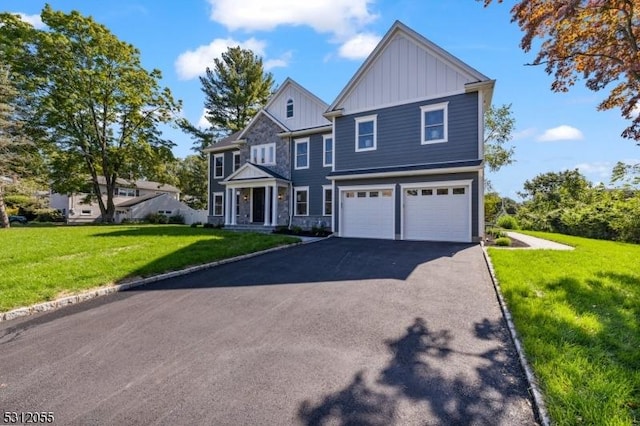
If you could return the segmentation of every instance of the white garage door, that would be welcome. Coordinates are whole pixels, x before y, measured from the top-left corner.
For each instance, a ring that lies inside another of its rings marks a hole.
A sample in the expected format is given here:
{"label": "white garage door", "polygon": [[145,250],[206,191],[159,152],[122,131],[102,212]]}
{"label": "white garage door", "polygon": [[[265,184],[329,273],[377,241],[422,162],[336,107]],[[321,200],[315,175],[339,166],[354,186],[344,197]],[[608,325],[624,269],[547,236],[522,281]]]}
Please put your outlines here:
{"label": "white garage door", "polygon": [[470,185],[462,185],[446,186],[438,186],[403,188],[404,215],[403,220],[403,239],[410,240],[421,240],[467,242],[471,242],[471,202]]}
{"label": "white garage door", "polygon": [[392,189],[373,189],[342,190],[341,195],[341,219],[340,226],[341,230],[340,235],[344,237],[371,238],[394,239],[395,235],[394,222],[394,198]]}

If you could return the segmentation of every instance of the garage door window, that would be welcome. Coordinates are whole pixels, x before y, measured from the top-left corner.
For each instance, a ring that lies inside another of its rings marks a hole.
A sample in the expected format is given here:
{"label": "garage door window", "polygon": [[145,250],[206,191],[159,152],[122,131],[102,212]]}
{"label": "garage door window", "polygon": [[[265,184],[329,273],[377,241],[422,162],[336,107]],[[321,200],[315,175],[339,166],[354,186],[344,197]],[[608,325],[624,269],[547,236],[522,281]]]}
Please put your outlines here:
{"label": "garage door window", "polygon": [[408,197],[409,196],[417,196],[418,194],[418,190],[416,189],[410,189],[406,191]]}
{"label": "garage door window", "polygon": [[463,187],[461,188],[453,188],[452,192],[454,196],[455,195],[464,195],[465,193],[465,188]]}
{"label": "garage door window", "polygon": [[437,195],[448,195],[448,188],[438,188],[437,191]]}
{"label": "garage door window", "polygon": [[355,193],[351,191],[345,193],[346,198],[353,198],[355,197]]}
{"label": "garage door window", "polygon": [[391,197],[392,195],[392,191],[390,190],[386,190],[382,191],[382,196],[385,197]]}
{"label": "garage door window", "polygon": [[366,198],[367,194],[367,192],[357,192],[357,197],[360,198]]}
{"label": "garage door window", "polygon": [[431,189],[422,189],[421,191],[421,195],[424,196],[429,196],[433,195],[433,190]]}

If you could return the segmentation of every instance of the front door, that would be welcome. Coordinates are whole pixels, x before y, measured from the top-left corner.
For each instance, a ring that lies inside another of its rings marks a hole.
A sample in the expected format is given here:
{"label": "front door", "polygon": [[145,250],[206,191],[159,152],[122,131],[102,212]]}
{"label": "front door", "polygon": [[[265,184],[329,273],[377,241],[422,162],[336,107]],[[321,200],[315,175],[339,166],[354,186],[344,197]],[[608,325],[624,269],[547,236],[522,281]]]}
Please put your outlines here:
{"label": "front door", "polygon": [[265,199],[265,187],[256,187],[252,189],[252,221],[258,223],[264,223]]}

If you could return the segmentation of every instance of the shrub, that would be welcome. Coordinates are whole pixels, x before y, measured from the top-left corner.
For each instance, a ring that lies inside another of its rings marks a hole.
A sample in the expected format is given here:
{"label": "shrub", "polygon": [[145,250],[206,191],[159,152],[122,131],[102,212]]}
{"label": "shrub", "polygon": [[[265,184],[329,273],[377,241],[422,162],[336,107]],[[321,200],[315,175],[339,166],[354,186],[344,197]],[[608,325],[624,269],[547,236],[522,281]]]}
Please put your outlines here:
{"label": "shrub", "polygon": [[510,215],[504,215],[500,217],[499,217],[497,221],[497,225],[502,228],[507,229],[513,229],[511,230],[519,229],[518,223],[515,217],[514,217]]}
{"label": "shrub", "polygon": [[214,225],[210,223],[205,223],[203,226],[203,228],[207,228],[209,229],[214,228]]}
{"label": "shrub", "polygon": [[495,240],[495,245],[498,246],[511,246],[511,239],[507,237],[500,237]]}
{"label": "shrub", "polygon": [[488,228],[486,231],[486,233],[494,238],[506,237],[506,232],[503,230],[499,228],[494,228]]}
{"label": "shrub", "polygon": [[41,222],[63,222],[64,218],[61,213],[57,210],[53,209],[34,209],[35,217],[34,221]]}
{"label": "shrub", "polygon": [[196,228],[200,225],[202,224],[199,222],[195,222],[190,225],[191,228]]}
{"label": "shrub", "polygon": [[169,218],[163,214],[157,213],[150,213],[145,217],[145,221],[152,224],[165,224],[169,223]]}
{"label": "shrub", "polygon": [[302,232],[302,228],[298,226],[294,226],[291,228],[291,232],[296,235],[298,235]]}
{"label": "shrub", "polygon": [[176,214],[178,215],[175,215],[168,217],[168,223],[173,224],[184,224],[185,222],[184,216],[182,215]]}

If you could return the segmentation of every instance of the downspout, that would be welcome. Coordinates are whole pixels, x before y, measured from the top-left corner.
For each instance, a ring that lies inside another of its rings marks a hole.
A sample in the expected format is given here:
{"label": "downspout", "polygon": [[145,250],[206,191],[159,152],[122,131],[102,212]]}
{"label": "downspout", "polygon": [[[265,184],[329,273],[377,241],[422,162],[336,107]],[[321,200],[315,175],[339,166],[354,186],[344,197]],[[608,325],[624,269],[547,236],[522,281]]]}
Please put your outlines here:
{"label": "downspout", "polygon": [[[293,191],[293,181],[294,180],[290,179],[289,186],[289,220],[288,229],[290,230],[292,229],[293,211],[294,194]],[[293,162],[291,161],[292,157],[292,138],[290,135],[289,140],[290,164],[290,176],[293,177]]]}

